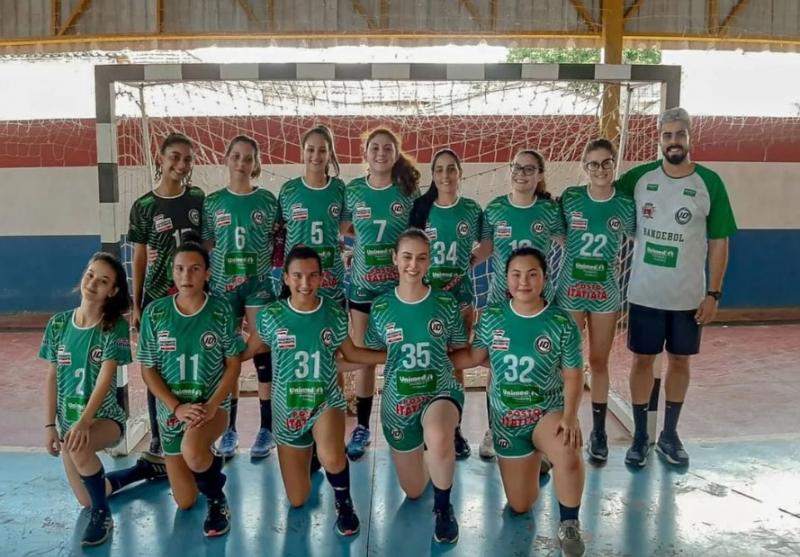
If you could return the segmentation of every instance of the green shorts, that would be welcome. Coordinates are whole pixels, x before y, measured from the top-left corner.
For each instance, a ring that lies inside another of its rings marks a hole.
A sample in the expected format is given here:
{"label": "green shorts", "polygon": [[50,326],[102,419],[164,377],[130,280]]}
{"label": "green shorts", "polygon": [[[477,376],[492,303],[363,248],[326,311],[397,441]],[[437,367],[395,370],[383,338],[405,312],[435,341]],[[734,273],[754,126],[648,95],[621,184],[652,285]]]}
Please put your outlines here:
{"label": "green shorts", "polygon": [[457,407],[460,416],[463,412],[464,392],[460,387],[447,392],[443,392],[432,397],[424,396],[411,397],[404,399],[394,406],[383,396],[381,407],[381,417],[384,436],[390,448],[398,452],[410,452],[418,449],[424,445],[424,435],[422,423],[426,412],[432,403],[438,400],[449,400]]}
{"label": "green shorts", "polygon": [[314,441],[312,433],[314,424],[323,413],[330,409],[346,410],[346,403],[342,390],[337,388],[338,393],[329,394],[323,403],[311,410],[305,409],[291,409],[282,407],[285,402],[285,397],[277,397],[273,398],[274,417],[273,422],[273,433],[276,444],[298,448],[306,448],[311,446]]}
{"label": "green shorts", "polygon": [[237,319],[242,319],[245,314],[245,308],[249,307],[260,308],[265,306],[276,299],[273,289],[273,282],[271,274],[267,274],[259,277],[250,277],[243,282],[233,287],[226,287],[223,289],[217,289],[214,293],[224,298],[229,302],[234,314]]}
{"label": "green shorts", "polygon": [[[159,436],[161,443],[164,456],[178,456],[182,454],[181,445],[186,429],[186,424],[180,421],[173,415],[168,418],[165,422],[159,421],[158,426],[159,432]],[[219,407],[218,412],[228,413],[226,407]]]}
{"label": "green shorts", "polygon": [[534,407],[514,410],[502,415],[493,408],[491,414],[492,418],[490,426],[493,434],[494,447],[498,457],[507,458],[523,458],[531,455],[535,452],[536,448],[533,442],[533,434],[540,420],[549,410],[545,408]]}

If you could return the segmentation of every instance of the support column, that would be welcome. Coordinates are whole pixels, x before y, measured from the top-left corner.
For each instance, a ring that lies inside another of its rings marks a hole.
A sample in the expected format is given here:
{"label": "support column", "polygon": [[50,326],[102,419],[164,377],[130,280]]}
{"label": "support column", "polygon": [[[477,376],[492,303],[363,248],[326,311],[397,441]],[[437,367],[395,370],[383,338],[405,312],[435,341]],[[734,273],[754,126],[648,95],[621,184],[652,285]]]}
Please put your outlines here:
{"label": "support column", "polygon": [[[624,27],[624,0],[603,0],[601,12],[602,22],[603,64],[622,64],[622,50]],[[616,142],[620,135],[620,86],[616,84],[606,84],[603,90],[600,130],[601,135]]]}

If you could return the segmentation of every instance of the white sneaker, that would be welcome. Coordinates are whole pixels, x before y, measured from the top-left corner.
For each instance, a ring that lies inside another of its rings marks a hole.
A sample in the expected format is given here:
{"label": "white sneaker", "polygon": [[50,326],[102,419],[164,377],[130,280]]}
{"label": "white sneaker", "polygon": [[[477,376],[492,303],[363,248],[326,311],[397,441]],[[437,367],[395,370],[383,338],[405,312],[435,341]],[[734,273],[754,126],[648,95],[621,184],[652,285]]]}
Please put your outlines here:
{"label": "white sneaker", "polygon": [[493,443],[493,437],[492,432],[489,428],[485,433],[479,447],[479,456],[484,459],[490,459],[495,458],[496,454]]}

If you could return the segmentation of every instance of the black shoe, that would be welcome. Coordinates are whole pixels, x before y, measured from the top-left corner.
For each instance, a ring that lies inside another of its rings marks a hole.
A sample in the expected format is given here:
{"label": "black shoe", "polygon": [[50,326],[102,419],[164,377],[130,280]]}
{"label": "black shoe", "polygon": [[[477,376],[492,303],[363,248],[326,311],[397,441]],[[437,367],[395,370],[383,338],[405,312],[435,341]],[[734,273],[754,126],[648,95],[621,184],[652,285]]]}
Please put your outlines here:
{"label": "black shoe", "polygon": [[628,465],[640,468],[646,466],[647,458],[650,449],[649,442],[649,437],[646,436],[642,438],[638,438],[634,437],[631,447],[627,451],[625,457],[625,463]]}
{"label": "black shoe", "polygon": [[165,463],[163,458],[152,454],[149,452],[143,452],[136,462],[136,467],[142,470],[145,475],[145,479],[150,480],[161,480],[167,478],[167,472]]}
{"label": "black shoe", "polygon": [[588,454],[591,459],[606,462],[608,457],[607,436],[605,431],[592,430],[586,448]]}
{"label": "black shoe", "polygon": [[95,546],[103,544],[109,537],[113,527],[113,521],[109,510],[91,508],[90,513],[90,518],[81,540],[81,546]]}
{"label": "black shoe", "polygon": [[455,451],[456,458],[460,460],[463,459],[469,458],[471,454],[471,450],[470,446],[468,442],[463,436],[461,432],[460,427],[457,427],[455,431],[454,441]]}
{"label": "black shoe", "polygon": [[159,437],[151,437],[148,450],[147,452],[153,456],[157,458],[163,458],[163,451],[161,443]]}
{"label": "black shoe", "polygon": [[208,499],[208,509],[206,518],[203,527],[204,534],[208,537],[222,536],[228,532],[230,528],[230,510],[225,496],[221,495],[219,499]]}
{"label": "black shoe", "polygon": [[336,507],[337,515],[336,528],[339,535],[344,536],[351,536],[357,534],[360,528],[360,523],[358,518],[354,511],[352,501],[349,497],[342,502],[336,501]]}
{"label": "black shoe", "polygon": [[689,455],[685,450],[677,434],[666,434],[662,430],[655,448],[657,452],[661,454],[668,463],[678,466],[689,466]]}
{"label": "black shoe", "polygon": [[458,524],[455,518],[452,505],[448,505],[448,508],[444,511],[433,510],[436,516],[435,523],[434,540],[438,543],[443,543],[452,544],[456,543],[459,537],[459,529]]}
{"label": "black shoe", "polygon": [[543,454],[541,461],[540,469],[539,474],[541,476],[547,476],[552,468],[552,464],[547,457]]}

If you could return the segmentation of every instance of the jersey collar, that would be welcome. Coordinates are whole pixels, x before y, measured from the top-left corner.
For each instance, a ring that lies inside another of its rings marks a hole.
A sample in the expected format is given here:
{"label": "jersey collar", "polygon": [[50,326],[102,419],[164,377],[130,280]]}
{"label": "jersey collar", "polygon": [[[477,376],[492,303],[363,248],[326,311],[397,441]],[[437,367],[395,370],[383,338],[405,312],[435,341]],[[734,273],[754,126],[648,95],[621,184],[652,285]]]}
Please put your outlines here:
{"label": "jersey collar", "polygon": [[308,314],[312,314],[318,311],[323,305],[323,301],[322,297],[317,296],[319,297],[319,303],[314,309],[305,311],[295,308],[291,303],[291,299],[287,297],[287,304],[290,309],[294,312],[300,314],[306,315]]}
{"label": "jersey collar", "polygon": [[394,289],[394,293],[397,299],[402,303],[408,305],[416,305],[426,300],[430,296],[432,289],[429,285],[428,292],[422,298],[416,301],[407,301],[402,298],[399,294],[397,286]]}
{"label": "jersey collar", "polygon": [[206,293],[204,293],[205,299],[203,303],[199,309],[195,312],[191,314],[185,314],[181,312],[177,305],[177,294],[173,295],[172,300],[174,309],[179,316],[188,318],[193,317],[197,315],[203,311],[207,304],[210,296]]}
{"label": "jersey collar", "polygon": [[535,318],[542,314],[548,307],[547,302],[541,310],[536,313],[532,315],[524,315],[517,312],[514,308],[511,300],[508,301],[510,310],[517,316],[524,319],[530,319]]}

